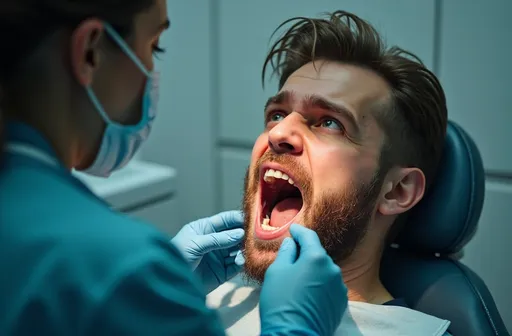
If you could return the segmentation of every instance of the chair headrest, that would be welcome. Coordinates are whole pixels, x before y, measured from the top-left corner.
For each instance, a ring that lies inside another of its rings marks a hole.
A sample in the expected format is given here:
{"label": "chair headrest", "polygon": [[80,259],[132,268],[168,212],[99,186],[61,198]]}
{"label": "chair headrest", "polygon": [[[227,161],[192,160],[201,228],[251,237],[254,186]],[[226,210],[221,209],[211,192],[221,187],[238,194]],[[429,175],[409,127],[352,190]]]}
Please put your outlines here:
{"label": "chair headrest", "polygon": [[421,253],[430,253],[451,254],[459,252],[475,233],[483,206],[485,191],[485,177],[482,159],[477,146],[467,133],[456,123],[449,121],[448,125],[444,151],[437,175],[435,180],[422,200],[411,211],[408,217],[407,222],[395,241],[402,248]]}

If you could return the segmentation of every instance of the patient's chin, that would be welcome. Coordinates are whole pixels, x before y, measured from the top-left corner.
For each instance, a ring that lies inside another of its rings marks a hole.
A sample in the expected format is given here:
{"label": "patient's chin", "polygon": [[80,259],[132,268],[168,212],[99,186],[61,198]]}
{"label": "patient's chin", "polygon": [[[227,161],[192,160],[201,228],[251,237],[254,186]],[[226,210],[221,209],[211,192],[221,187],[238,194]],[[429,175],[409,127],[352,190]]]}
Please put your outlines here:
{"label": "patient's chin", "polygon": [[250,246],[246,246],[245,255],[245,276],[251,280],[256,282],[262,285],[264,278],[265,274],[268,268],[274,261],[276,257],[277,251],[264,250],[260,250],[250,244],[247,244]]}

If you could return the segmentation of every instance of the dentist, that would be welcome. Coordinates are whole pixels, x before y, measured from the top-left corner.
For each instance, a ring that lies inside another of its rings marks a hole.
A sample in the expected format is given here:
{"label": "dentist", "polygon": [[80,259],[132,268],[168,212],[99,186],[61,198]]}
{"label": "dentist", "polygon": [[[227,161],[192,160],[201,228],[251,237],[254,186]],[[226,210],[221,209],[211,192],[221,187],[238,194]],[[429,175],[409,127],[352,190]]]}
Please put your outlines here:
{"label": "dentist", "polygon": [[[115,212],[94,195],[70,173],[73,169],[104,178],[128,163],[149,134],[156,115],[159,78],[153,67],[153,54],[163,52],[158,43],[159,37],[169,25],[165,0],[1,0],[0,5],[0,39],[4,47],[0,55],[0,117],[3,127],[0,162],[0,310],[0,335],[224,335],[224,330],[215,313],[205,305],[205,294],[240,271],[244,259],[237,249],[244,234],[240,213],[226,212],[185,225],[172,242],[151,226]],[[262,335],[331,335],[336,330],[347,303],[347,297],[340,270],[327,255],[315,233],[296,224],[281,247],[276,260],[267,273],[261,295]]]}

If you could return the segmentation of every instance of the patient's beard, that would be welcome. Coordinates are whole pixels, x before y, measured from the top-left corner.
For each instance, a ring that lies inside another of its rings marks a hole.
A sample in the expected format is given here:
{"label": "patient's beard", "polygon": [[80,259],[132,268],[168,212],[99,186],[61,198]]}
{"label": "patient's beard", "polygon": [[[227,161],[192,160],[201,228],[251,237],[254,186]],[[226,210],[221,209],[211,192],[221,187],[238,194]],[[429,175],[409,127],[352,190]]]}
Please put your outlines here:
{"label": "patient's beard", "polygon": [[[367,183],[352,184],[338,193],[325,193],[313,204],[305,204],[303,225],[313,230],[318,234],[323,246],[336,264],[341,265],[352,254],[366,234],[382,183],[381,174],[377,174]],[[259,202],[256,197],[259,180],[258,178],[249,179],[250,169],[246,172],[243,202],[244,218],[244,226],[247,232],[244,238],[245,260],[245,275],[259,283],[262,283],[267,269],[274,260],[279,246],[273,242],[256,241],[253,232],[254,219],[253,212],[255,202]]]}

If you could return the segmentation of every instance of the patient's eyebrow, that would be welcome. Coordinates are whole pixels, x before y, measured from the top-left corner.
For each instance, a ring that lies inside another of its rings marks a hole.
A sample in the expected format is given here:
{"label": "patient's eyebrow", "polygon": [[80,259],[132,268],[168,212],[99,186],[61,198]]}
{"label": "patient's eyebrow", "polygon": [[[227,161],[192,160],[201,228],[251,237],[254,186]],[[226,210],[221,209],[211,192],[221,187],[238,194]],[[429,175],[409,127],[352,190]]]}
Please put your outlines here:
{"label": "patient's eyebrow", "polygon": [[264,110],[266,111],[270,105],[275,104],[283,104],[291,99],[291,93],[287,91],[282,91],[276,95],[269,98],[266,103],[265,106]]}
{"label": "patient's eyebrow", "polygon": [[348,121],[352,128],[356,133],[356,134],[360,134],[361,130],[360,126],[356,119],[355,114],[346,107],[340,104],[335,103],[328,100],[323,97],[316,95],[310,95],[307,100],[307,104],[311,106],[311,107],[315,107],[320,109],[334,112],[341,115],[344,119]]}
{"label": "patient's eyebrow", "polygon": [[[350,125],[355,134],[353,135],[360,135],[361,131],[361,127],[358,122],[353,111],[343,105],[333,102],[321,96],[314,94],[306,96],[305,103],[310,108],[318,108],[324,110],[333,112],[338,114],[342,116]],[[277,105],[289,103],[293,98],[293,91],[282,91],[274,96],[270,97],[265,105],[265,112],[269,106],[275,104]]]}

